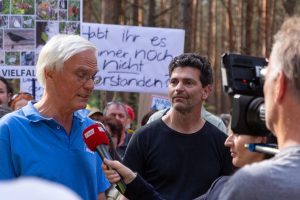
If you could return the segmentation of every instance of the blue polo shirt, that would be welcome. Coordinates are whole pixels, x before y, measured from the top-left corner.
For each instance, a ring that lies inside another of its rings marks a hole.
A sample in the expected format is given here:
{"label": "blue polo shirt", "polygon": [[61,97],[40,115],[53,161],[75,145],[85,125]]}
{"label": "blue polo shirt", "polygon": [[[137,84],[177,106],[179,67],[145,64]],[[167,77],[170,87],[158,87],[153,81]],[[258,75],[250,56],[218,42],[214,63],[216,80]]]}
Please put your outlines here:
{"label": "blue polo shirt", "polygon": [[104,192],[110,185],[101,168],[102,161],[97,154],[88,150],[83,140],[82,135],[83,130],[88,126],[94,122],[77,111],[73,115],[71,133],[68,135],[63,127],[52,118],[44,118],[33,106],[31,102],[28,105],[17,111],[8,114],[1,118],[0,123],[0,179],[10,179],[22,176],[34,176],[60,183],[70,188],[79,194],[84,200],[96,200],[98,193]]}

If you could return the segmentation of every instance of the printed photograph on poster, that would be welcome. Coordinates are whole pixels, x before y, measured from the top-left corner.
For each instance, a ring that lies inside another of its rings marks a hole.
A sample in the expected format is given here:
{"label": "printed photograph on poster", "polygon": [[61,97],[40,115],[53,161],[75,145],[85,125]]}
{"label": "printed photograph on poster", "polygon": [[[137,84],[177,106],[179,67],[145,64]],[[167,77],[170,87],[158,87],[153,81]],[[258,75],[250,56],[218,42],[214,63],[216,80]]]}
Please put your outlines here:
{"label": "printed photograph on poster", "polygon": [[0,51],[0,64],[2,67],[5,63],[5,52],[4,51]]}
{"label": "printed photograph on poster", "polygon": [[59,10],[59,14],[58,19],[59,21],[66,20],[67,20],[67,10]]}
{"label": "printed photograph on poster", "polygon": [[34,13],[35,4],[35,0],[14,0],[13,2],[12,0],[11,14],[26,15],[33,15]]}
{"label": "printed photograph on poster", "polygon": [[35,17],[33,16],[23,16],[23,27],[24,29],[29,28],[33,28],[31,29],[35,28]]}
{"label": "printed photograph on poster", "polygon": [[17,28],[22,28],[22,17],[20,16],[10,16],[9,23],[9,28],[15,28],[19,29]]}
{"label": "printed photograph on poster", "polygon": [[0,28],[8,28],[8,16],[0,16]]}
{"label": "printed photograph on poster", "polygon": [[79,36],[80,32],[80,22],[60,22],[59,25],[59,33],[68,34],[78,34]]}
{"label": "printed photograph on poster", "polygon": [[75,0],[73,1],[69,1],[68,12],[68,20],[71,21],[79,21],[80,19],[80,2],[77,0],[77,1]]}
{"label": "printed photograph on poster", "polygon": [[2,51],[3,47],[3,30],[0,29],[0,48]]}
{"label": "printed photograph on poster", "polygon": [[50,21],[46,22],[41,22],[37,21],[36,24],[36,48],[37,52],[40,52],[40,50],[50,38],[59,33],[59,26],[58,22],[54,22]]}
{"label": "printed photograph on poster", "polygon": [[4,42],[3,46],[4,50],[21,50],[34,49],[35,45],[35,38],[34,30],[14,29],[5,29],[4,32]]}
{"label": "printed photograph on poster", "polygon": [[58,8],[57,1],[49,0],[37,0],[37,5],[36,14],[37,20],[57,20],[58,18]]}
{"label": "printed photograph on poster", "polygon": [[67,4],[68,6],[67,0],[60,0],[59,3],[59,7],[58,20],[61,21],[66,21],[68,17],[68,9]]}
{"label": "printed photograph on poster", "polygon": [[26,52],[21,52],[21,65],[26,66],[31,66],[35,65],[35,52],[33,51],[24,51]]}
{"label": "printed photograph on poster", "polygon": [[12,66],[19,66],[20,64],[20,52],[18,51],[12,51],[10,52],[6,51],[5,54],[5,65]]}
{"label": "printed photograph on poster", "polygon": [[59,0],[59,9],[67,9],[67,0]]}
{"label": "printed photograph on poster", "polygon": [[0,13],[3,14],[10,14],[10,0],[2,0],[0,3]]}

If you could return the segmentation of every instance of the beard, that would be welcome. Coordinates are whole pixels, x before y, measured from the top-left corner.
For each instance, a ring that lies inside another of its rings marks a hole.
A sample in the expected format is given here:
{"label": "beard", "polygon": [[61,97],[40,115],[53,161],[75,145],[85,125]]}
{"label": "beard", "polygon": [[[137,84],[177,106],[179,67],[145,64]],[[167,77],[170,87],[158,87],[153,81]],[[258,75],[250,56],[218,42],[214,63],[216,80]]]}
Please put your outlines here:
{"label": "beard", "polygon": [[180,103],[182,104],[177,103],[175,104],[172,105],[172,106],[174,109],[175,110],[180,113],[184,115],[189,113],[193,110],[192,107],[186,104]]}

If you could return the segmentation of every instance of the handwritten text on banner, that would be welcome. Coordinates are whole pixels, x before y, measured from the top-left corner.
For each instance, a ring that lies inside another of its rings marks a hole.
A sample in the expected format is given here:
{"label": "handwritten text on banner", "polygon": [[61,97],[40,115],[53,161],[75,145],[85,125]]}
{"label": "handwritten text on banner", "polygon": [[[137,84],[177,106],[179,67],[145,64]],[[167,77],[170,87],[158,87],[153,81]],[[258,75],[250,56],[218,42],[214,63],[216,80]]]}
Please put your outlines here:
{"label": "handwritten text on banner", "polygon": [[102,90],[119,91],[136,92],[163,93],[167,93],[167,84],[169,79],[168,70],[168,66],[173,57],[183,53],[184,41],[184,31],[177,29],[155,28],[130,26],[112,25],[101,24],[83,23],[81,29],[81,35],[97,45],[98,51],[97,57],[99,70],[98,77],[102,77],[100,83],[95,86],[95,89]]}

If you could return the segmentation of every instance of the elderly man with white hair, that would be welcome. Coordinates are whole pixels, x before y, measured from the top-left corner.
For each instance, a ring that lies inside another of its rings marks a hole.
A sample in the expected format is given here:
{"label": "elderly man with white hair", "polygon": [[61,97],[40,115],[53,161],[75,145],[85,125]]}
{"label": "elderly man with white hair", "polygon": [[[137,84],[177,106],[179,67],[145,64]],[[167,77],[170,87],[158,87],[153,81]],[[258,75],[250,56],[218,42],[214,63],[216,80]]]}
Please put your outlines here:
{"label": "elderly man with white hair", "polygon": [[26,106],[18,110],[3,117],[0,121],[0,180],[17,178],[23,176],[30,176],[39,177],[65,185],[81,196],[81,198],[86,200],[105,199],[104,191],[110,186],[102,171],[101,166],[102,161],[97,155],[89,151],[84,143],[82,136],[83,130],[94,122],[91,119],[81,114],[78,110],[86,108],[88,98],[94,87],[94,82],[95,76],[98,71],[97,67],[96,50],[95,46],[90,42],[80,36],[72,35],[57,35],[50,39],[46,44],[41,51],[37,62],[36,69],[37,78],[39,82],[44,88],[44,93],[40,101],[34,104],[30,103]]}

